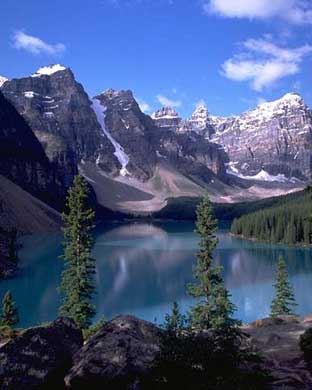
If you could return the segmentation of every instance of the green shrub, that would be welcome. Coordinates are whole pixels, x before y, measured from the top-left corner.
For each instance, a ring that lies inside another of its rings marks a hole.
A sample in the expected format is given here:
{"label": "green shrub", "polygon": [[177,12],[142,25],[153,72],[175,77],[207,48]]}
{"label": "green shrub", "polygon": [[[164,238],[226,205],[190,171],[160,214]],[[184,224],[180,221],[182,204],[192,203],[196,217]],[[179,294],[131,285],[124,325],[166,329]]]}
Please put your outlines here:
{"label": "green shrub", "polygon": [[88,328],[87,329],[83,329],[83,336],[84,340],[86,340],[93,336],[99,330],[107,323],[107,320],[104,318],[103,318]]}
{"label": "green shrub", "polygon": [[9,326],[7,326],[3,325],[5,326],[0,326],[0,341],[6,340],[8,339],[12,339],[16,337],[17,337],[20,332],[21,331],[15,330],[17,329],[13,329]]}

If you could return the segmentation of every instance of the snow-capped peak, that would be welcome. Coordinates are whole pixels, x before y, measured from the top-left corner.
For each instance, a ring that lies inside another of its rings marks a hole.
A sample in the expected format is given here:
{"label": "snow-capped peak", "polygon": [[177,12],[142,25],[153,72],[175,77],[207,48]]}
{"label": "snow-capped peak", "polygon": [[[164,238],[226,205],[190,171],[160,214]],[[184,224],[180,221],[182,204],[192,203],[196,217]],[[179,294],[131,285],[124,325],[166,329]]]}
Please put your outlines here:
{"label": "snow-capped peak", "polygon": [[201,103],[197,105],[196,108],[191,117],[191,120],[201,120],[206,121],[209,117],[209,112],[205,104],[203,103]]}
{"label": "snow-capped peak", "polygon": [[43,75],[51,75],[59,71],[67,70],[65,69],[67,68],[59,64],[55,64],[53,65],[52,65],[41,67],[34,73],[30,76],[33,77],[39,77]]}
{"label": "snow-capped peak", "polygon": [[8,81],[8,79],[2,76],[0,76],[0,86],[1,88],[3,84],[7,81]]}
{"label": "snow-capped peak", "polygon": [[264,107],[264,108],[269,107],[278,107],[282,105],[296,105],[301,104],[303,103],[303,99],[298,93],[290,92],[281,97],[281,98],[274,101],[269,102],[265,102],[258,105],[259,108]]}

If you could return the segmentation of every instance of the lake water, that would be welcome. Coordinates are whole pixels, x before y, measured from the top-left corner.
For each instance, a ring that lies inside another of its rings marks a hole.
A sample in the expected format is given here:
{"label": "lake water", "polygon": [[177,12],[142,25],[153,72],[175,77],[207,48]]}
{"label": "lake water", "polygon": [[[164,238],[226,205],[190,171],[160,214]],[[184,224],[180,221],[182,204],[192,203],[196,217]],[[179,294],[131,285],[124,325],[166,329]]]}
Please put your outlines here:
{"label": "lake water", "polygon": [[[96,243],[93,254],[97,261],[97,272],[96,276],[97,294],[95,298],[98,319],[104,315],[108,319],[119,314],[133,314],[147,320],[161,322],[165,314],[169,312],[173,301],[178,301],[183,309],[187,310],[192,301],[185,292],[186,285],[192,281],[192,268],[194,264],[198,241],[193,224],[182,222],[163,222],[157,224],[135,223],[107,226],[98,230]],[[273,292],[273,286],[276,263],[279,255],[283,255],[287,261],[288,269],[298,302],[297,313],[302,314],[312,313],[312,249],[303,249],[252,242],[231,237],[227,232],[218,232],[220,242],[215,254],[215,261],[223,266],[226,285],[232,295],[232,300],[237,307],[236,318],[248,322],[268,315]],[[18,306],[21,319],[21,325],[26,327],[51,320],[56,317],[60,299],[57,289],[60,279],[63,263],[58,257],[61,252],[61,235],[39,236],[27,236],[23,240],[24,246],[20,253],[20,265],[21,271],[18,277],[0,282],[0,291],[1,297],[9,288]]]}

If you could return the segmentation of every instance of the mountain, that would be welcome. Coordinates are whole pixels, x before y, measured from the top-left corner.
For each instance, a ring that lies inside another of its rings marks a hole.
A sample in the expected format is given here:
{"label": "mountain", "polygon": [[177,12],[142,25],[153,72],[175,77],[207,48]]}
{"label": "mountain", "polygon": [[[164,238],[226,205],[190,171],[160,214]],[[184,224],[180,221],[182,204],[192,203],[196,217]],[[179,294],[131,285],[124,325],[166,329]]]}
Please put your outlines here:
{"label": "mountain", "polygon": [[[93,98],[93,107],[95,111],[102,114],[97,116],[103,132],[114,148],[114,155],[119,165],[119,170],[115,173],[124,176],[132,176],[142,181],[148,180],[153,174],[157,158],[155,149],[151,140],[155,131],[155,127],[153,122],[150,117],[144,114],[140,109],[138,104],[135,100],[131,91],[115,91],[111,89]],[[102,158],[98,163],[103,168]]]}
{"label": "mountain", "polygon": [[0,174],[6,177],[24,189],[45,202],[55,205],[65,196],[65,190],[62,181],[55,171],[52,164],[49,161],[42,146],[23,117],[19,114],[15,108],[4,96],[0,91]]}
{"label": "mountain", "polygon": [[[61,65],[53,65],[40,68],[30,76],[9,80],[2,78],[1,91],[38,140],[53,181],[44,186],[53,195],[61,188],[64,194],[78,171],[86,177],[94,192],[93,197],[98,204],[119,211],[138,214],[154,212],[166,206],[169,198],[197,197],[208,191],[214,202],[233,202],[256,199],[282,194],[302,188],[309,175],[311,112],[298,95],[289,94],[279,101],[262,105],[255,110],[233,118],[224,118],[212,116],[204,104],[199,104],[189,119],[182,119],[174,109],[167,107],[160,109],[150,117],[142,112],[131,91],[118,91],[110,89],[90,98],[71,70]],[[41,199],[41,195],[36,193],[36,186],[25,187],[16,177],[8,176],[11,162],[8,158],[6,177]]]}
{"label": "mountain", "polygon": [[[136,211],[140,208],[143,213],[158,209],[165,205],[167,196],[201,196],[205,191],[206,185],[215,180],[226,180],[225,156],[219,146],[214,144],[195,133],[183,134],[178,134],[170,128],[156,126],[152,118],[142,112],[131,91],[116,91],[111,89],[98,95],[92,99],[92,107],[102,128],[102,132],[115,148],[112,154],[119,165],[118,169],[112,176],[105,168],[99,155],[95,165],[87,161],[80,165],[80,170],[85,176],[96,191],[99,202],[124,211]],[[114,189],[113,191],[106,191],[107,186]]]}
{"label": "mountain", "polygon": [[91,106],[91,101],[81,85],[76,80],[71,70],[60,65],[55,65],[40,68],[30,76],[5,82],[2,86],[1,90],[8,100],[10,100],[17,110],[25,119],[42,145],[49,160],[56,168],[66,187],[70,185],[74,176],[77,172],[78,163],[84,159],[95,161],[100,153],[103,161],[110,170],[111,162],[105,160],[105,155],[110,155],[113,149],[109,141],[103,135]]}
{"label": "mountain", "polygon": [[[197,107],[190,119],[184,120],[180,119],[179,124],[172,123],[171,129],[177,133],[184,133],[195,132],[204,136],[212,142],[222,146],[229,159],[227,163],[227,174],[246,180],[267,181],[265,182],[308,181],[311,177],[311,150],[310,146],[312,141],[312,113],[300,95],[293,93],[289,93],[274,102],[267,102],[260,105],[255,109],[238,116],[226,118],[210,115],[206,107],[202,104]],[[152,117],[160,127],[168,127],[162,121],[163,113],[170,112],[170,108],[158,110]],[[175,113],[175,117],[179,118],[178,113]]]}
{"label": "mountain", "polygon": [[241,176],[254,176],[260,173],[275,176],[281,180],[296,178],[305,181],[311,179],[311,169],[312,113],[300,95],[293,93],[288,93],[280,99],[273,102],[260,104],[256,109],[239,116],[222,120],[218,118],[214,121],[215,133],[211,138],[212,142],[217,142],[223,145],[230,158],[229,173]]}

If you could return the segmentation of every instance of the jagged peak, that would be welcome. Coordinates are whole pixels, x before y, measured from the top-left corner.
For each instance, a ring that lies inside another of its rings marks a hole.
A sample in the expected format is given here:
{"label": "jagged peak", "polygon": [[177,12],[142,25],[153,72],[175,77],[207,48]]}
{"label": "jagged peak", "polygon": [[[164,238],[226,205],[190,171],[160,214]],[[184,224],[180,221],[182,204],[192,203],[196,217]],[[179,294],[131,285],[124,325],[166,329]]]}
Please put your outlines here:
{"label": "jagged peak", "polygon": [[197,104],[195,110],[192,115],[191,118],[191,120],[196,120],[200,119],[202,120],[206,120],[209,118],[209,114],[210,115],[205,103],[203,102],[201,102]]}
{"label": "jagged peak", "polygon": [[0,86],[1,88],[3,84],[7,81],[9,81],[9,79],[3,76],[0,76]]}
{"label": "jagged peak", "polygon": [[44,66],[39,68],[36,72],[31,75],[31,77],[40,77],[44,75],[48,75],[49,76],[57,72],[66,70],[67,68],[62,65],[58,64],[51,64],[53,65]]}
{"label": "jagged peak", "polygon": [[116,98],[123,96],[127,96],[130,97],[134,99],[133,94],[131,90],[117,90],[110,88],[108,89],[103,91],[98,95],[100,96],[105,95],[103,96],[107,97],[111,99]]}
{"label": "jagged peak", "polygon": [[168,106],[164,106],[152,114],[152,118],[154,119],[173,118],[178,118],[179,116],[179,115],[172,107]]}

